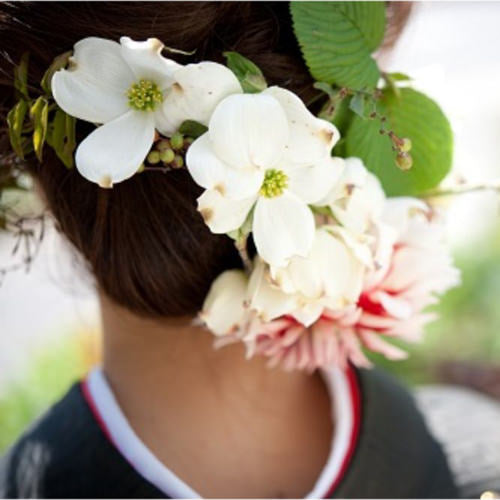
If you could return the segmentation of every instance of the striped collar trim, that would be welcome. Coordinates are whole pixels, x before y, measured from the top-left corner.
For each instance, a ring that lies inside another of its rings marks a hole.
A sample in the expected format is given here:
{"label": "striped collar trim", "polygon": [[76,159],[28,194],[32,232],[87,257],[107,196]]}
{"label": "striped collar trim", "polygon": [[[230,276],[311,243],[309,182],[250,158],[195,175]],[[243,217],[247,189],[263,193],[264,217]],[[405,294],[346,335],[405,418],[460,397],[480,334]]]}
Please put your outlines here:
{"label": "striped collar trim", "polygon": [[[107,438],[120,453],[143,478],[155,486],[167,496],[173,498],[202,498],[199,494],[191,488],[159,460],[140,439],[131,427],[116,400],[101,368],[94,368],[81,384],[82,393],[97,423]],[[332,404],[332,413],[335,417],[335,430],[328,459],[313,488],[306,498],[328,498],[332,496],[346,474],[355,451],[359,436],[361,421],[361,400],[359,384],[356,373],[351,366],[344,372],[337,368],[324,369],[322,373],[329,392]]]}

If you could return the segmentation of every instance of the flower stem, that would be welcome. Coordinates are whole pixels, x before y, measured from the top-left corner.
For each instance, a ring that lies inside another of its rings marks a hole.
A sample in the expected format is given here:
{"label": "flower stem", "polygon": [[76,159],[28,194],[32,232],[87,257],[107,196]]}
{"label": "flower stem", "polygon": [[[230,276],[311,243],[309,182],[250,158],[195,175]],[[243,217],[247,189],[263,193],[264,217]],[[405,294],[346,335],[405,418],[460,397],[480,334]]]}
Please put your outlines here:
{"label": "flower stem", "polygon": [[245,271],[250,274],[253,268],[253,265],[248,253],[247,247],[247,243],[248,237],[246,236],[235,241],[235,246],[239,253],[243,263]]}
{"label": "flower stem", "polygon": [[475,184],[460,184],[447,188],[430,191],[419,196],[421,198],[425,199],[459,195],[473,192],[490,191],[495,191],[500,193],[500,179],[496,179],[488,182],[484,182]]}

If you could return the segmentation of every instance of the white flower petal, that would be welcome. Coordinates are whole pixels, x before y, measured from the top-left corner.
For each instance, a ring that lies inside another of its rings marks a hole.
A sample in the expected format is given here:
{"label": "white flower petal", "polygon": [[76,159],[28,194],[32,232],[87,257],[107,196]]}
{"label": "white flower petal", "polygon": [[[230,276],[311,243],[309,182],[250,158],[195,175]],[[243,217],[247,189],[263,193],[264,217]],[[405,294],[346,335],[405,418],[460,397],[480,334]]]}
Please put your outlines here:
{"label": "white flower petal", "polygon": [[315,301],[313,302],[309,302],[303,305],[293,312],[292,316],[303,325],[306,327],[309,327],[319,319],[322,313],[324,308],[323,304],[319,301]]}
{"label": "white flower petal", "polygon": [[212,62],[202,62],[198,64],[190,64],[177,70],[174,75],[175,82],[171,87],[157,116],[157,128],[163,134],[169,136],[173,134],[185,120],[193,120],[208,126],[209,120],[217,104],[223,99],[229,95],[242,92],[241,86],[234,73],[225,66]]}
{"label": "white flower petal", "polygon": [[155,38],[150,38],[143,42],[134,41],[128,37],[121,37],[120,41],[121,45],[121,53],[123,58],[131,68],[137,80],[144,79],[150,80],[155,83],[163,90],[170,86],[173,82],[173,75],[177,69],[183,67],[174,61],[166,58],[161,55],[164,45],[161,41]]}
{"label": "white flower petal", "polygon": [[410,317],[414,313],[412,305],[401,296],[393,296],[389,294],[382,290],[379,290],[372,293],[369,297],[374,301],[379,302],[386,312],[392,316],[398,319],[406,319]]}
{"label": "white flower petal", "polygon": [[408,353],[384,340],[380,334],[361,330],[359,335],[364,346],[371,351],[381,354],[388,359],[393,361],[408,359]]}
{"label": "white flower petal", "polygon": [[217,190],[206,190],[198,199],[198,209],[207,225],[213,233],[222,234],[235,230],[241,227],[245,220],[256,199],[255,197],[238,200],[231,200],[223,196]]}
{"label": "white flower petal", "polygon": [[225,98],[215,109],[209,124],[209,133],[215,153],[220,159],[234,167],[242,169],[250,167],[257,167],[261,169],[267,169],[275,166],[280,167],[279,163],[283,156],[288,139],[289,131],[286,115],[278,101],[271,96],[260,94],[236,94]]}
{"label": "white flower petal", "polygon": [[319,299],[323,292],[323,278],[322,273],[319,269],[318,263],[313,260],[310,253],[308,257],[296,257],[292,258],[286,267],[271,267],[271,274],[273,279],[282,290],[287,293],[299,293],[309,299]]}
{"label": "white flower petal", "polygon": [[[383,211],[382,220],[396,229],[400,237],[404,237],[408,231],[410,224],[412,218],[419,214],[426,219],[430,212],[429,206],[423,201],[419,199],[408,197],[394,197],[386,200],[385,206]],[[426,229],[429,224],[425,224]],[[423,231],[427,233],[429,231]]]}
{"label": "white flower petal", "polygon": [[284,315],[291,314],[296,308],[296,301],[294,296],[283,293],[281,290],[273,286],[270,281],[269,271],[266,265],[261,259],[257,258],[255,267],[250,278],[248,288],[248,298],[251,309],[256,311],[264,322],[267,322]]}
{"label": "white flower petal", "polygon": [[94,37],[88,37],[75,44],[74,51],[69,69],[57,71],[54,75],[51,82],[53,95],[58,106],[71,116],[94,123],[104,123],[114,119],[128,111],[126,92],[134,80],[134,75],[121,56],[120,44],[112,41]]}
{"label": "white flower petal", "polygon": [[343,226],[358,234],[366,232],[372,223],[376,221],[382,214],[385,202],[385,195],[380,182],[377,177],[367,170],[360,159],[352,157],[346,159],[344,173],[334,189],[318,204],[328,204],[334,215]]}
{"label": "white flower petal", "polygon": [[345,159],[345,169],[342,181],[347,185],[351,185],[361,187],[365,184],[369,172],[365,166],[360,158],[354,157],[350,157]]}
{"label": "white flower petal", "polygon": [[233,199],[243,199],[252,196],[256,196],[262,184],[264,177],[264,172],[254,168],[236,169],[220,160],[214,153],[208,133],[206,133],[194,141],[188,149],[186,157],[186,163],[188,170],[196,183],[206,189],[214,189],[220,192],[223,196]]}
{"label": "white flower petal", "polygon": [[334,186],[338,183],[343,171],[344,165],[344,161],[340,158],[333,158],[328,156],[315,165],[301,168],[297,168],[287,173],[289,178],[288,188],[292,192],[305,203],[310,204],[315,203],[324,198],[326,194],[332,190]]}
{"label": "white flower petal", "polygon": [[274,86],[265,90],[263,93],[272,96],[279,101],[286,113],[290,126],[290,133],[289,140],[287,144],[287,157],[292,163],[302,165],[312,165],[330,154],[331,150],[340,137],[338,130],[334,125],[322,119],[315,117],[307,108],[298,96],[288,90]]}
{"label": "white flower petal", "polygon": [[98,128],[89,135],[79,146],[76,153],[76,165],[80,173],[89,180],[97,183],[104,187],[109,187],[113,184],[124,180],[132,176],[143,162],[153,143],[155,133],[153,119],[151,114],[131,110],[120,117]]}
{"label": "white flower petal", "polygon": [[314,218],[310,208],[290,193],[286,192],[282,195],[274,198],[259,198],[256,205],[253,224],[253,236],[258,253],[268,263],[275,266],[284,266],[292,256],[306,256],[311,249],[314,237],[315,227]]}
{"label": "white flower petal", "polygon": [[352,303],[358,300],[362,290],[363,279],[365,268],[361,260],[359,260],[353,250],[342,239],[338,237],[329,230],[323,229],[316,231],[316,236],[311,257],[317,264],[323,273],[324,285],[324,293],[326,297],[339,300],[338,307],[345,306],[345,301]]}
{"label": "white flower petal", "polygon": [[368,268],[370,269],[374,266],[372,253],[369,244],[369,240],[362,236],[358,236],[339,226],[322,226],[325,230],[342,240],[352,252],[355,257]]}
{"label": "white flower petal", "polygon": [[244,305],[246,294],[248,281],[244,272],[240,270],[231,270],[223,273],[214,281],[206,298],[200,316],[212,333],[218,336],[233,333],[241,326],[247,312]]}

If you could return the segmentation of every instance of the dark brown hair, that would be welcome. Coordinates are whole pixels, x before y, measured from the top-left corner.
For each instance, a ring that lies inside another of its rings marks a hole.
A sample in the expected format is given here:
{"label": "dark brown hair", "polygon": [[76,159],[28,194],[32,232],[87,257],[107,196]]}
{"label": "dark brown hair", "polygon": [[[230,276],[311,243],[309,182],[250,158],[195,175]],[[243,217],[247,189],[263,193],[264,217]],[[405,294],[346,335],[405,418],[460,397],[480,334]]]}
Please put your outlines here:
{"label": "dark brown hair", "polygon": [[[231,240],[227,236],[211,234],[196,210],[196,199],[201,192],[184,170],[166,173],[146,172],[117,185],[111,190],[104,190],[87,181],[74,170],[67,170],[48,150],[42,166],[30,160],[26,166],[37,180],[61,231],[84,256],[100,287],[112,300],[139,314],[151,316],[175,316],[195,314],[200,308],[211,283],[222,270],[241,266],[241,262]],[[176,56],[181,63],[209,60],[223,62],[222,51],[235,50],[254,61],[263,71],[269,83],[287,87],[306,100],[315,95],[311,78],[304,64],[292,30],[288,2],[53,2],[47,3],[5,2],[0,4],[0,79],[2,118],[5,123],[5,112],[12,104],[12,70],[26,50],[30,52],[29,82],[38,82],[55,56],[72,48],[75,42],[87,36],[98,36],[116,40],[124,34],[140,41],[153,36],[170,46],[186,51],[197,50],[192,57]],[[405,4],[390,3],[389,8],[389,42],[393,41],[407,17],[408,9]],[[0,148],[7,149],[5,127],[1,129]],[[82,137],[91,130],[84,124],[79,124],[78,134]]]}

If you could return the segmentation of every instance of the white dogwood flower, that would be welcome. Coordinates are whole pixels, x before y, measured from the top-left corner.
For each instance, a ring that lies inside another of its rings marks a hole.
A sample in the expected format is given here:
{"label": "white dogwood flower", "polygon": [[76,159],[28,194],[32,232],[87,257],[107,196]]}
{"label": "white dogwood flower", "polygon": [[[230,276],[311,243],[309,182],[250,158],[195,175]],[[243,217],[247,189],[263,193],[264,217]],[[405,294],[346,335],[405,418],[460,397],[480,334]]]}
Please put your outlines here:
{"label": "white dogwood flower", "polygon": [[338,158],[338,161],[343,161],[345,166],[343,173],[339,181],[327,195],[324,199],[316,204],[320,206],[328,206],[337,220],[345,227],[356,234],[362,234],[368,231],[371,225],[381,217],[385,202],[385,194],[378,178],[367,170],[360,158],[351,157],[344,160]]}
{"label": "white dogwood flower", "polygon": [[199,315],[202,320],[214,335],[219,336],[232,334],[244,325],[248,314],[248,310],[245,306],[245,302],[247,294],[248,278],[244,271],[235,269],[224,272],[218,276],[212,284],[208,294],[204,302],[202,310]]}
{"label": "white dogwood flower", "polygon": [[307,327],[319,319],[325,309],[335,311],[356,303],[361,293],[365,271],[372,266],[371,255],[368,247],[337,226],[323,226],[315,231],[314,243],[307,257],[293,257],[286,268],[271,269],[258,255],[255,259],[253,269],[249,277],[243,270],[225,271],[214,281],[206,298],[200,316],[209,329],[217,336],[230,335],[238,332],[242,339],[251,339],[263,325],[280,318],[291,317]]}
{"label": "white dogwood flower", "polygon": [[[287,312],[304,325],[309,326],[320,317],[324,309],[337,310],[356,303],[361,293],[365,271],[373,266],[372,258],[369,246],[338,226],[322,226],[316,230],[312,248],[306,257],[297,256],[292,258],[286,267],[270,267],[268,278],[272,285],[288,297],[293,297],[296,305],[294,310]],[[266,295],[260,291],[252,295],[252,306],[262,312],[266,321],[276,318],[272,311],[273,304]]]}
{"label": "white dogwood flower", "polygon": [[172,135],[183,121],[190,119],[206,124],[217,103],[227,95],[241,91],[241,86],[232,72],[224,66],[211,62],[205,62],[183,66],[161,55],[164,45],[157,39],[151,38],[144,42],[137,42],[123,36],[119,42],[89,36],[75,44],[69,68],[55,73],[51,82],[54,100],[68,114],[82,120],[102,125],[89,135],[78,147],[75,160],[77,168],[84,177],[104,187],[109,187],[132,176],[144,160],[153,143],[156,130],[167,136]]}
{"label": "white dogwood flower", "polygon": [[215,109],[209,123],[209,130],[192,144],[187,153],[186,164],[195,182],[206,189],[198,201],[198,208],[213,233],[228,233],[240,227],[254,207],[252,228],[253,236],[258,253],[265,261],[274,265],[284,265],[294,255],[307,255],[311,248],[315,229],[314,217],[308,205],[317,202],[330,191],[342,172],[342,166],[329,155],[339,136],[337,129],[331,124],[312,115],[296,95],[280,87],[272,87],[259,94],[240,94],[227,97]]}

